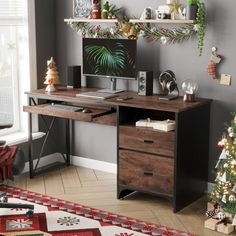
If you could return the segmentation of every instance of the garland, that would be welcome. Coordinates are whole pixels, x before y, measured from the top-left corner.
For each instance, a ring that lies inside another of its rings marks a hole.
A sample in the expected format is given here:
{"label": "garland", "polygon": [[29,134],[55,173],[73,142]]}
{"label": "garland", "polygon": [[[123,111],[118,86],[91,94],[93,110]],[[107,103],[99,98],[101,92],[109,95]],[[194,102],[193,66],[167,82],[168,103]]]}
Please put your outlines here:
{"label": "garland", "polygon": [[[82,37],[105,38],[119,38],[126,37],[134,39],[140,36],[146,38],[149,42],[154,41],[159,41],[163,44],[169,43],[173,44],[176,43],[180,43],[191,38],[192,37],[197,34],[199,55],[202,55],[203,48],[204,44],[205,28],[205,8],[204,3],[199,2],[197,15],[196,24],[192,25],[193,24],[187,24],[183,26],[170,29],[166,28],[159,27],[159,28],[154,27],[150,27],[149,24],[137,23],[139,24],[132,24],[128,22],[117,21],[119,22],[114,24],[116,26],[103,28],[99,25],[92,25],[88,23],[80,22],[71,22],[67,23],[77,32],[80,33]],[[127,26],[135,28],[135,34],[130,34],[126,30]]]}
{"label": "garland", "polygon": [[151,28],[146,26],[143,28],[141,26],[141,32],[144,38],[145,38],[149,41],[156,41],[160,40],[162,44],[170,43],[174,44],[175,43],[179,43],[189,39],[190,38],[196,34],[197,30],[197,25],[189,25],[191,24],[177,28],[172,29],[162,28],[154,28],[156,27]]}

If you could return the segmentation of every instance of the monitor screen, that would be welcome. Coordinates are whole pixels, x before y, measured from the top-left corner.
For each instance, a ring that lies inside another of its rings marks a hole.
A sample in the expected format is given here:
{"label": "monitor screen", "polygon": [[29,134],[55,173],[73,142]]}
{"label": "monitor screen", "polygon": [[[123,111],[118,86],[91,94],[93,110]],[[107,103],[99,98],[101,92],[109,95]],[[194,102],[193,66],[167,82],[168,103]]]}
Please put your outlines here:
{"label": "monitor screen", "polygon": [[136,79],[136,56],[137,42],[136,40],[122,39],[109,39],[87,38],[83,38],[83,74],[85,75],[107,77],[120,78],[124,78],[128,79],[132,78]]}

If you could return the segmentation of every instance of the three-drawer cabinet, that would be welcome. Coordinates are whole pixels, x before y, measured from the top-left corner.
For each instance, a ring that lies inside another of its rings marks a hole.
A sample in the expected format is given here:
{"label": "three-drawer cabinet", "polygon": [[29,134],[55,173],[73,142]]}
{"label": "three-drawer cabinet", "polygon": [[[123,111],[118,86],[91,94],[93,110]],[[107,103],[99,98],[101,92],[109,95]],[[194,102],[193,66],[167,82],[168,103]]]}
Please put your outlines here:
{"label": "three-drawer cabinet", "polygon": [[[184,109],[178,109],[178,105],[183,105],[182,101],[174,102],[175,108],[170,110],[167,106],[162,109],[143,109],[139,107],[130,107],[120,106],[118,110],[118,155],[118,171],[117,194],[117,198],[123,198],[135,191],[139,191],[169,198],[172,201],[174,213],[178,211],[203,195],[206,190],[207,184],[208,165],[209,133],[210,103],[200,103],[196,106]],[[167,132],[156,130],[152,128],[142,127],[136,127],[135,123],[139,120],[148,118],[154,120],[164,120],[169,119],[175,121],[175,130]]]}

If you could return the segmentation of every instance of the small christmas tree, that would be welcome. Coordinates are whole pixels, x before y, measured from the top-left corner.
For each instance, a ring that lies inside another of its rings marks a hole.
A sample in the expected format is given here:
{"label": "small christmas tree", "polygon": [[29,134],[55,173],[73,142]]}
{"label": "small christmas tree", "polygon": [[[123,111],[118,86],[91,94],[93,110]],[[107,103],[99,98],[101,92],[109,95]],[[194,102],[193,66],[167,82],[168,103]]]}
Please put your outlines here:
{"label": "small christmas tree", "polygon": [[216,203],[219,207],[220,211],[223,211],[234,215],[233,225],[236,225],[236,166],[236,117],[234,113],[234,119],[232,119],[230,126],[227,127],[227,133],[223,135],[222,139],[218,142],[218,146],[222,149],[219,159],[215,167],[216,171],[216,177],[215,181],[216,183],[214,187],[212,192],[210,193],[210,197],[213,203]]}
{"label": "small christmas tree", "polygon": [[48,92],[51,92],[56,91],[56,87],[53,85],[59,84],[59,78],[57,69],[56,64],[52,56],[51,59],[47,61],[47,70],[45,79],[44,84],[46,84],[48,85],[45,90]]}

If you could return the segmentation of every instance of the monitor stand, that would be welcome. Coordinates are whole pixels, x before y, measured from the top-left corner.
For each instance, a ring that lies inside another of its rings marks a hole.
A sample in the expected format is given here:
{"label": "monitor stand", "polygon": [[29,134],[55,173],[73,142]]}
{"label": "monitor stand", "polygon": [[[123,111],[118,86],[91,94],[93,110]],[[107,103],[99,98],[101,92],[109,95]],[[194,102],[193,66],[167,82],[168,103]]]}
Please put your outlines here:
{"label": "monitor stand", "polygon": [[110,89],[103,89],[96,91],[99,92],[110,93],[114,94],[119,93],[125,91],[125,90],[120,89],[116,89],[116,78],[110,78]]}

